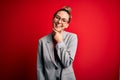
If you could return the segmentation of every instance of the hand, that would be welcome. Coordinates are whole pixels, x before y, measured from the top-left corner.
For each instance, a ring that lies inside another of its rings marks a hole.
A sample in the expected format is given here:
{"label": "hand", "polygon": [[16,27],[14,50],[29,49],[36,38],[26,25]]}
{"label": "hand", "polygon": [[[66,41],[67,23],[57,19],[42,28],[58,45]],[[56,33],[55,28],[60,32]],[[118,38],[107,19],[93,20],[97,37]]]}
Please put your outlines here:
{"label": "hand", "polygon": [[64,31],[58,31],[54,28],[56,27],[53,28],[54,35],[53,35],[56,42],[62,42],[62,32]]}

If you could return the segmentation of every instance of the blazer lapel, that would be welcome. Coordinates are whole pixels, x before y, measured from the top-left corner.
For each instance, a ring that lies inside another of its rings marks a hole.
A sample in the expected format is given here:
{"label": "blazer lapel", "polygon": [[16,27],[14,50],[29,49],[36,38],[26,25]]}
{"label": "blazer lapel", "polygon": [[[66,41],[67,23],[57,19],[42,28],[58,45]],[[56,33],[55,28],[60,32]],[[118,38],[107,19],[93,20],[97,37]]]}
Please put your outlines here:
{"label": "blazer lapel", "polygon": [[[48,50],[49,54],[50,57],[53,63],[57,68],[58,66],[55,61],[54,55],[54,51],[52,38],[52,34],[51,32],[48,36],[46,46]],[[66,31],[63,31],[62,38],[63,36],[63,40],[64,42],[67,32]]]}
{"label": "blazer lapel", "polygon": [[48,49],[49,55],[54,65],[57,67],[57,65],[54,58],[54,51],[52,39],[52,32],[49,36],[48,34],[48,37],[46,45],[47,49]]}
{"label": "blazer lapel", "polygon": [[64,30],[62,35],[63,39],[63,43],[67,34],[66,30],[65,32]]}

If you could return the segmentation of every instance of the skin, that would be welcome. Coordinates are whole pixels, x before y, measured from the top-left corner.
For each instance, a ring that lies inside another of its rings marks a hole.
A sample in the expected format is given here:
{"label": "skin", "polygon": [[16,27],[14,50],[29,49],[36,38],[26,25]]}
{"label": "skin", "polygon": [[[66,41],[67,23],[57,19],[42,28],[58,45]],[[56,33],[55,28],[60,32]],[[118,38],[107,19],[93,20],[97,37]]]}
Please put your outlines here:
{"label": "skin", "polygon": [[[56,16],[53,20],[53,37],[54,39],[57,43],[62,42],[63,38],[62,40],[62,34],[65,28],[68,28],[69,24],[69,22],[68,24],[69,16],[67,12],[63,11],[59,11],[56,15],[60,17],[60,19],[57,19]],[[67,21],[68,22],[63,22],[65,21]],[[64,21],[63,21],[63,20],[64,20]]]}

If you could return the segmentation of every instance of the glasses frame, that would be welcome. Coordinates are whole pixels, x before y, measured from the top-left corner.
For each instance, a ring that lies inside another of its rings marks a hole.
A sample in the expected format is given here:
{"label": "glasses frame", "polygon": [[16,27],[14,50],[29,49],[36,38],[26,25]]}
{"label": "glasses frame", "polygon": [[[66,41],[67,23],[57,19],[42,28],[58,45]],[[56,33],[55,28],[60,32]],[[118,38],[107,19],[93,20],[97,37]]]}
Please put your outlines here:
{"label": "glasses frame", "polygon": [[55,19],[60,20],[64,23],[68,23],[69,21],[65,18],[61,18],[58,14],[57,16],[56,14]]}

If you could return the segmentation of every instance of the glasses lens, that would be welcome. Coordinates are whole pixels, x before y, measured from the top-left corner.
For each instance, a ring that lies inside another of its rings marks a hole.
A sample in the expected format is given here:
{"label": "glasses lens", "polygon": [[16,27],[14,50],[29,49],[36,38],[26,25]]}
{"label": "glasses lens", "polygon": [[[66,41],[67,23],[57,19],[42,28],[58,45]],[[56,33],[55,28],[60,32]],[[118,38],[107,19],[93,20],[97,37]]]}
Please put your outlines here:
{"label": "glasses lens", "polygon": [[61,21],[65,23],[69,21],[65,18],[61,18],[60,16],[56,15],[55,18],[59,20],[61,19]]}

